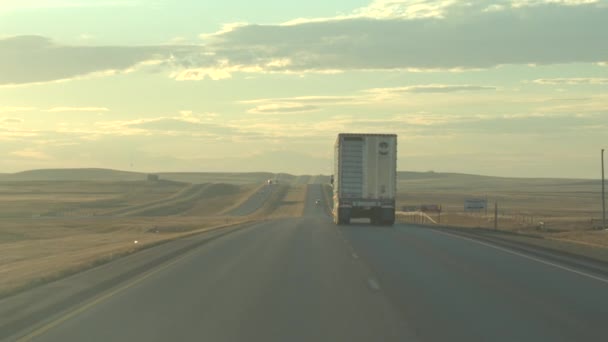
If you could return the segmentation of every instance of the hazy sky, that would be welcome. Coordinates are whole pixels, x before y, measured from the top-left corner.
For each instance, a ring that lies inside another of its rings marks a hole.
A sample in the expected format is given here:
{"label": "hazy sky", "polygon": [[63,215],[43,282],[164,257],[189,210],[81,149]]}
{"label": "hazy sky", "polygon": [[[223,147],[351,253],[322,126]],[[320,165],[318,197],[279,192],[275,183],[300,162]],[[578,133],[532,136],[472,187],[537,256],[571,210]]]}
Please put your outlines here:
{"label": "hazy sky", "polygon": [[608,146],[608,1],[578,0],[515,0],[493,1],[418,0],[310,0],[298,2],[279,0],[0,0],[0,173],[37,168],[76,167],[101,167],[141,171],[277,171],[296,173],[331,173],[334,137],[341,132],[378,132],[399,134],[399,170],[458,172],[508,176],[599,178],[599,149]]}

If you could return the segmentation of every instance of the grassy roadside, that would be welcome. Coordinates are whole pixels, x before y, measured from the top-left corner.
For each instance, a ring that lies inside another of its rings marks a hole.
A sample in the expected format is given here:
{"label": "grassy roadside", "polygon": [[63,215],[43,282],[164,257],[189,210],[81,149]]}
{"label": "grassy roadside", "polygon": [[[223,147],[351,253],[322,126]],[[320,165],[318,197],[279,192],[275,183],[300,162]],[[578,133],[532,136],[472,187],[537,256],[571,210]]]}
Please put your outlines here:
{"label": "grassy roadside", "polygon": [[330,184],[323,184],[321,185],[322,189],[323,198],[326,204],[326,209],[327,213],[331,215],[332,214],[333,202],[333,190]]}
{"label": "grassy roadside", "polygon": [[[155,245],[190,235],[237,224],[277,217],[298,216],[302,214],[305,195],[304,187],[279,186],[259,211],[246,217],[218,216],[218,212],[225,212],[240,205],[261,187],[257,184],[235,186],[227,184],[206,184],[186,186],[178,184],[162,188],[160,194],[150,201],[146,201],[146,194],[158,190],[158,186],[140,183],[126,185],[135,187],[137,191],[123,191],[123,187],[107,183],[82,183],[86,189],[81,191],[76,183],[56,185],[52,183],[34,184],[27,188],[22,184],[6,186],[6,191],[22,191],[16,197],[32,196],[27,192],[40,189],[46,193],[36,195],[46,202],[50,198],[66,200],[77,195],[79,200],[91,198],[93,202],[83,202],[89,207],[98,202],[99,193],[105,191],[111,194],[113,199],[120,199],[126,192],[130,197],[137,196],[136,200],[128,203],[128,208],[115,212],[116,216],[77,216],[41,217],[27,215],[11,218],[5,217],[0,232],[0,297],[4,297],[105,263]],[[23,205],[37,205],[28,198],[23,198]],[[76,209],[78,203],[69,204]]]}
{"label": "grassy roadside", "polygon": [[[250,218],[232,218],[201,223],[196,227],[184,227],[182,232],[156,233],[151,233],[145,236],[141,234],[112,234],[116,237],[113,242],[100,240],[100,234],[91,234],[87,236],[80,236],[72,241],[79,243],[80,247],[71,249],[63,252],[41,258],[33,256],[21,258],[17,257],[18,261],[6,263],[4,257],[0,269],[0,299],[92,268],[131,254],[177,239],[191,236],[213,230],[231,227],[237,225],[255,222],[257,220]],[[24,250],[19,246],[13,246],[16,248],[3,249],[1,255],[6,256],[16,250]],[[45,242],[49,244],[62,243],[56,240]],[[9,259],[16,259],[14,255]]]}
{"label": "grassy roadside", "polygon": [[520,242],[559,251],[563,251],[571,254],[584,256],[593,259],[602,261],[608,263],[608,248],[601,246],[594,246],[586,244],[583,244],[577,241],[569,241],[538,235],[537,236],[520,234],[506,234],[501,236],[501,238],[516,242]]}
{"label": "grassy roadside", "polygon": [[414,224],[421,226],[442,228],[447,230],[451,229],[471,232],[475,234],[490,234],[494,237],[512,242],[525,244],[554,250],[582,256],[601,261],[608,262],[608,245],[604,241],[608,240],[608,232],[604,231],[598,231],[578,232],[587,239],[597,236],[594,240],[599,242],[591,244],[584,241],[571,239],[565,239],[559,236],[569,236],[576,233],[572,232],[555,233],[541,232],[527,232],[507,230],[496,230],[489,228],[474,226],[461,226],[453,224],[444,224],[442,219],[442,224],[434,224],[427,220],[421,221],[420,218],[399,216],[398,222]]}

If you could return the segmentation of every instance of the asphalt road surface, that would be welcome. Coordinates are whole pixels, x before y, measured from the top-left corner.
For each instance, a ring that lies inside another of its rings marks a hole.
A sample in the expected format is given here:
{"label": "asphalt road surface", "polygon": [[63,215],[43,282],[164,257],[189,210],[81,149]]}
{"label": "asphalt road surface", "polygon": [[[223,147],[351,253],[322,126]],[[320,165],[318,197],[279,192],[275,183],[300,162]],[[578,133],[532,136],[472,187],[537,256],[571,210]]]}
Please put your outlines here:
{"label": "asphalt road surface", "polygon": [[400,225],[390,228],[358,223],[338,228],[331,223],[321,206],[315,206],[314,199],[322,199],[319,185],[311,185],[304,216],[300,218],[270,221],[237,231],[202,246],[171,265],[87,308],[40,330],[33,341],[357,341],[606,341],[608,337],[608,279],[465,238],[410,225]]}

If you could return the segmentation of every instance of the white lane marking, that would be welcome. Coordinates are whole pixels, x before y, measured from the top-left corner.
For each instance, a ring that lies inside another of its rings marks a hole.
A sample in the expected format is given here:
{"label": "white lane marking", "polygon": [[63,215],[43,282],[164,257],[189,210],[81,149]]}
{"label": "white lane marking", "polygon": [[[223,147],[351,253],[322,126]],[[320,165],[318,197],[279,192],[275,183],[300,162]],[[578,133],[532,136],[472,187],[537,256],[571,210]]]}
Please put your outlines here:
{"label": "white lane marking", "polygon": [[[78,306],[71,307],[57,317],[38,327],[34,327],[33,330],[20,332],[17,334],[26,334],[14,340],[17,342],[28,342],[54,328],[88,310],[104,302],[110,298],[144,281],[148,278],[176,264],[186,258],[196,253],[199,248],[194,248],[156,267],[130,279],[124,283],[106,293],[101,293],[87,302]],[[219,236],[224,236],[230,233],[237,232],[244,228],[240,228],[233,231],[229,231]],[[247,228],[256,227],[257,223],[245,227]]]}
{"label": "white lane marking", "polygon": [[368,284],[371,289],[375,291],[379,291],[380,290],[380,286],[377,281],[373,278],[368,278]]}
{"label": "white lane marking", "polygon": [[166,263],[159,266],[142,274],[138,277],[134,278],[118,287],[113,289],[94,298],[89,302],[82,305],[71,308],[66,312],[62,313],[59,317],[37,328],[16,340],[18,342],[27,342],[39,336],[84,312],[118,294],[144,281],[148,278],[170,267],[188,257],[192,255],[197,250],[195,249],[187,252]]}
{"label": "white lane marking", "polygon": [[567,271],[608,284],[608,279],[597,276],[584,272],[565,266],[544,260],[528,255],[487,243],[470,238],[461,236],[454,234],[441,231],[435,230],[437,233],[469,241],[505,252],[544,264],[550,266]]}

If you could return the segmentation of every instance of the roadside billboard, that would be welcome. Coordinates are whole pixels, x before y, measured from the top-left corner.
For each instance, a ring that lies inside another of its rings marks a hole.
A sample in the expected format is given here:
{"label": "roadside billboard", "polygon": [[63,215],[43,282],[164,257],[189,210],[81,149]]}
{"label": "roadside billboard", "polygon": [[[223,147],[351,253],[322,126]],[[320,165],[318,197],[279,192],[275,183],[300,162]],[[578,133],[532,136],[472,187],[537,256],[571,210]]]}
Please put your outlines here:
{"label": "roadside billboard", "polygon": [[486,210],[487,208],[487,199],[480,199],[476,198],[478,199],[465,199],[464,206],[464,211],[479,211]]}

